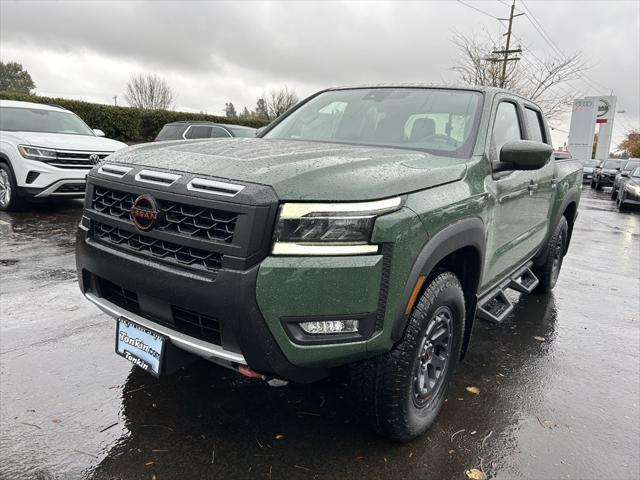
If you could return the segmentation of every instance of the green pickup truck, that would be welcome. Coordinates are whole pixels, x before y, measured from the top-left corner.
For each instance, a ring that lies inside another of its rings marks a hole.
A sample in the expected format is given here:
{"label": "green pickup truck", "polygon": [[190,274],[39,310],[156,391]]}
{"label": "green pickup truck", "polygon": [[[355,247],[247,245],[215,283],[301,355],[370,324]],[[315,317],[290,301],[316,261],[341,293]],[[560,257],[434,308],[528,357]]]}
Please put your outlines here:
{"label": "green pickup truck", "polygon": [[135,146],[112,154],[88,174],[85,206],[77,237],[77,266],[83,295],[116,320],[116,352],[155,376],[168,374],[196,355],[274,385],[290,381],[308,384],[338,371],[348,372],[358,414],[385,436],[404,442],[419,435],[432,424],[445,399],[447,386],[459,359],[466,351],[475,318],[501,323],[514,309],[505,289],[526,293],[553,289],[571,238],[581,191],[583,166],[577,161],[555,158],[543,114],[534,103],[504,90],[478,87],[460,88],[396,85],[329,89],[309,97],[260,132],[257,137],[163,142]]}

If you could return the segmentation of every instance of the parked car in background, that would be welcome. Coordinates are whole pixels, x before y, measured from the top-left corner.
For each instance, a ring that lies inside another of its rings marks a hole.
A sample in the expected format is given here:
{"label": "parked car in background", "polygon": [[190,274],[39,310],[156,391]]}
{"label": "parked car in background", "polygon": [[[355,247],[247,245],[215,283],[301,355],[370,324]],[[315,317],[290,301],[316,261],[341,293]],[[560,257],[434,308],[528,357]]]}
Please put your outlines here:
{"label": "parked car in background", "polygon": [[606,186],[612,186],[616,175],[617,175],[625,164],[627,160],[621,159],[607,159],[609,160],[602,161],[597,165],[593,172],[593,176],[591,180],[590,187],[599,190]]}
{"label": "parked car in background", "polygon": [[619,211],[623,210],[630,205],[640,206],[640,166],[630,173],[625,172],[623,175],[618,196],[617,197],[616,204]]}
{"label": "parked car in background", "polygon": [[[630,158],[618,174],[615,176],[613,186],[612,185],[611,198],[612,200],[616,200],[618,193],[620,190],[620,185],[624,177],[624,173],[630,174],[632,172],[637,168],[640,167],[640,158]],[[629,175],[625,176],[628,178]]]}
{"label": "parked car in background", "polygon": [[598,161],[594,159],[584,159],[579,161],[583,164],[583,183],[587,183],[591,182],[593,175],[594,168],[598,165]]}
{"label": "parked car in background", "polygon": [[0,210],[14,210],[24,206],[27,200],[44,200],[57,197],[70,198],[83,198],[85,189],[85,178],[88,171],[100,161],[115,151],[128,145],[121,142],[104,138],[104,133],[100,130],[90,128],[76,114],[61,107],[20,101],[0,100]]}
{"label": "parked car in background", "polygon": [[246,137],[250,138],[255,137],[256,129],[244,126],[231,124],[224,124],[205,121],[180,121],[165,124],[156,137],[154,141],[183,140],[193,139],[212,138]]}
{"label": "parked car in background", "polygon": [[85,297],[115,319],[117,353],[154,376],[178,369],[188,352],[252,377],[279,384],[287,380],[306,384],[333,374],[338,366],[348,370],[357,412],[377,430],[401,442],[422,434],[434,422],[447,397],[446,392],[456,366],[467,347],[476,315],[499,324],[515,309],[505,290],[549,292],[555,285],[571,239],[582,187],[582,164],[554,156],[546,120],[537,104],[504,90],[489,87],[435,88],[402,86],[330,89],[312,96],[284,114],[254,139],[156,143],[130,147],[91,172],[76,244],[78,280]]}

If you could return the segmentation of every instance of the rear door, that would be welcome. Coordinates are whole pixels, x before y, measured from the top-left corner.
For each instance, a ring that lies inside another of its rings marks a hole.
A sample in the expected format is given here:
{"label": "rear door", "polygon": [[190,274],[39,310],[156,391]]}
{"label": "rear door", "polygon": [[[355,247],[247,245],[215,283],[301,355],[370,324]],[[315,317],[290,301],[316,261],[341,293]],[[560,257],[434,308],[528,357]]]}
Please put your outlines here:
{"label": "rear door", "polygon": [[487,178],[488,187],[495,197],[495,205],[491,224],[488,229],[487,248],[483,285],[493,284],[520,264],[535,246],[536,240],[532,238],[534,226],[539,223],[540,215],[537,209],[532,208],[531,198],[537,179],[535,171],[498,171],[499,153],[504,144],[513,141],[527,139],[523,108],[517,99],[504,95],[498,95],[494,104],[493,121],[489,137],[489,156],[492,163],[496,167],[492,175]]}
{"label": "rear door", "polygon": [[[530,204],[529,208],[531,217],[535,224],[536,230],[533,232],[532,239],[537,240],[538,244],[542,243],[550,227],[549,220],[553,205],[558,181],[554,157],[552,156],[550,161],[540,169],[533,171],[533,180],[532,189],[530,193]],[[524,109],[527,126],[527,139],[551,145],[541,111],[533,105],[524,104]]]}

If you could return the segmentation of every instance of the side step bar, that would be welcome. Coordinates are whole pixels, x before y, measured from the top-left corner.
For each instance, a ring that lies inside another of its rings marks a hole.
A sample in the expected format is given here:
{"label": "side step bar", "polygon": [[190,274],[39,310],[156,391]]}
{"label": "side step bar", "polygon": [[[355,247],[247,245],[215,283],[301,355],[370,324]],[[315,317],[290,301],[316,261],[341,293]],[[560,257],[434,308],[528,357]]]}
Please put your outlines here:
{"label": "side step bar", "polygon": [[522,293],[531,293],[539,283],[539,280],[531,270],[532,262],[528,262],[525,266],[518,270],[512,275],[501,285],[484,296],[478,301],[477,314],[478,317],[491,322],[500,323],[513,311],[514,305],[506,295],[505,290],[509,288]]}

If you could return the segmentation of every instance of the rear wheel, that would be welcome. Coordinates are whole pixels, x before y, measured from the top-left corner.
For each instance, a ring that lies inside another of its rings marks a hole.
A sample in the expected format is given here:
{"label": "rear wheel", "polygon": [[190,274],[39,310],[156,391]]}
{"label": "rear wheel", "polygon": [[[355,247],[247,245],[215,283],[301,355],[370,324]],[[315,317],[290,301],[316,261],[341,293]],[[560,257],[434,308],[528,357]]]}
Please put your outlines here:
{"label": "rear wheel", "polygon": [[548,242],[547,249],[547,257],[545,263],[532,269],[539,279],[539,283],[535,290],[539,292],[548,292],[552,290],[556,283],[562,266],[563,260],[566,250],[566,245],[568,234],[568,223],[564,215],[558,223],[551,237]]}
{"label": "rear wheel", "polygon": [[0,211],[14,211],[23,207],[24,203],[23,199],[19,197],[14,176],[12,171],[6,163],[0,163]]}
{"label": "rear wheel", "polygon": [[351,389],[356,411],[378,432],[396,441],[408,441],[422,434],[433,424],[444,401],[448,385],[460,355],[464,327],[465,309],[463,290],[457,277],[452,272],[442,271],[435,275],[420,298],[410,317],[403,339],[387,354],[351,366]]}

